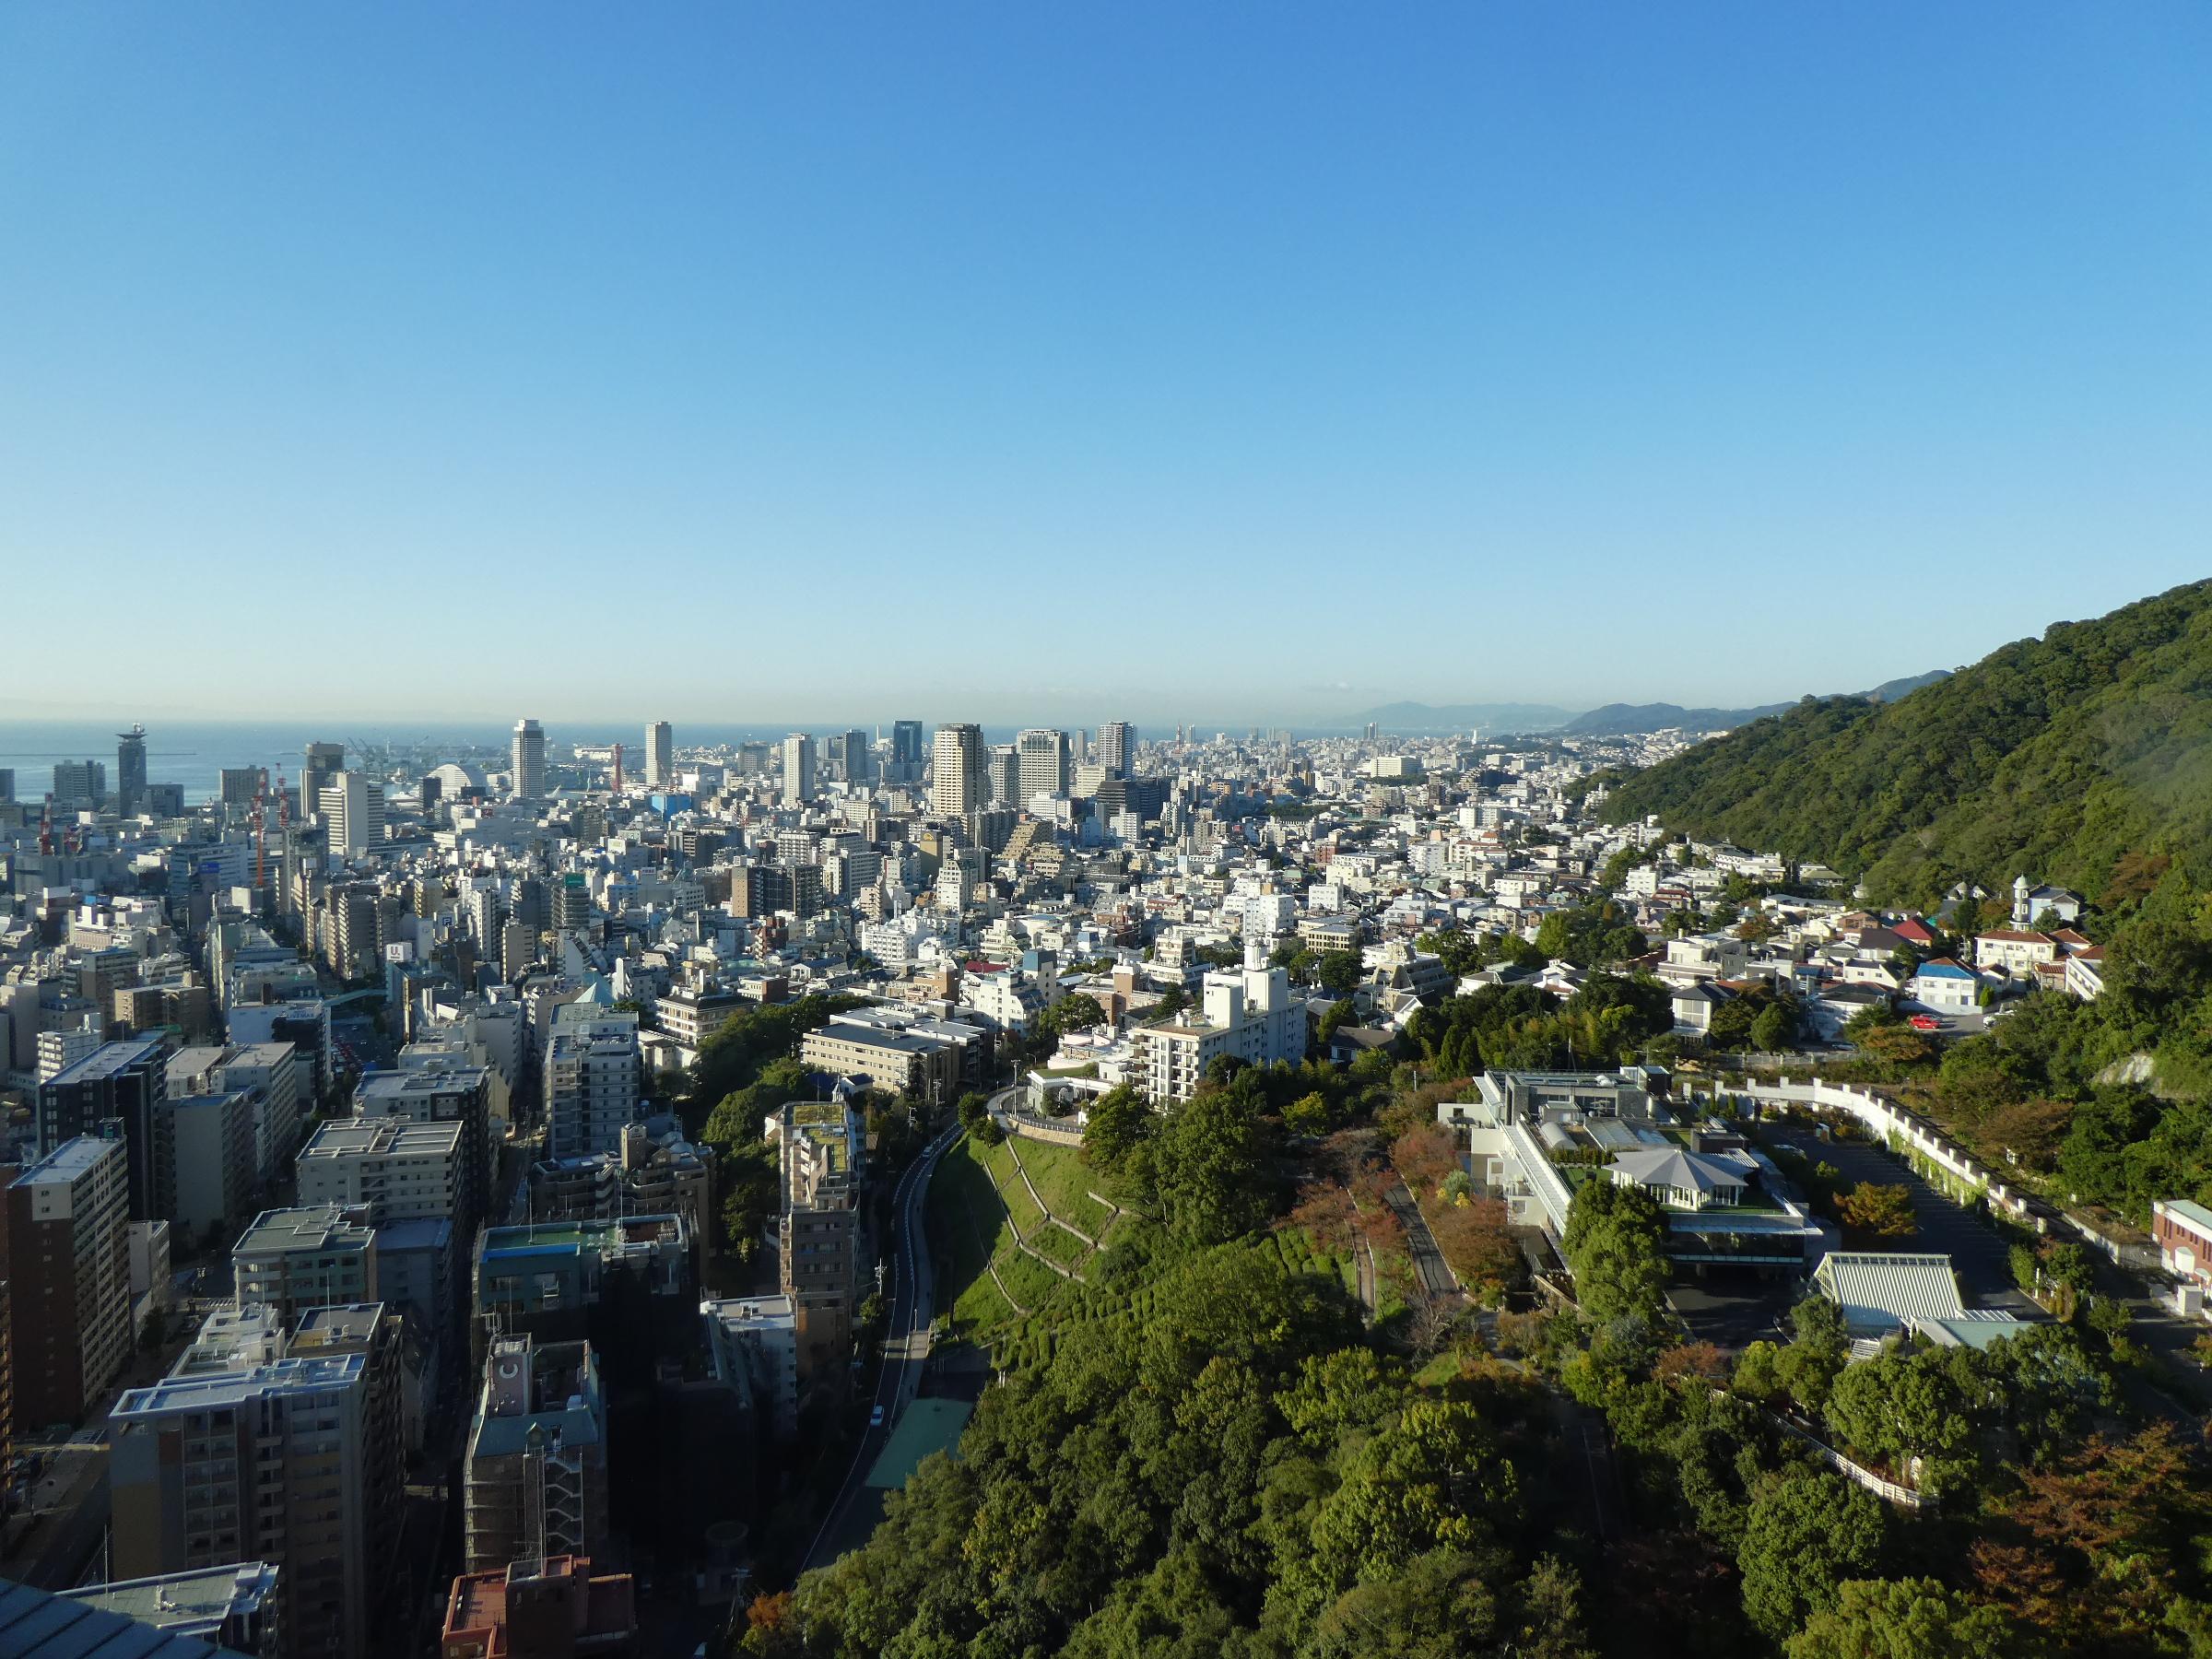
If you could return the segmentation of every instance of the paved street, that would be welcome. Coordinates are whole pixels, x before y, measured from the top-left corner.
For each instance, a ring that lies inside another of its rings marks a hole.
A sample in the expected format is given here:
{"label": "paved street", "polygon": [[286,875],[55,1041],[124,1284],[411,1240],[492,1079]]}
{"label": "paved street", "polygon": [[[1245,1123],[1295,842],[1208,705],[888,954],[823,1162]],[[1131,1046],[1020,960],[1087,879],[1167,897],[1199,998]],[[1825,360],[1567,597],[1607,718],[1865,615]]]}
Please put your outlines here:
{"label": "paved street", "polygon": [[893,1263],[892,1300],[873,1405],[883,1409],[883,1421],[864,1431],[849,1472],[815,1536],[803,1567],[809,1569],[827,1564],[823,1553],[826,1542],[839,1535],[845,1512],[861,1488],[863,1477],[889,1439],[900,1413],[918,1393],[929,1350],[934,1315],[932,1266],[924,1238],[924,1209],[930,1179],[943,1152],[958,1139],[961,1129],[956,1122],[942,1131],[901,1178],[894,1194],[898,1250]]}

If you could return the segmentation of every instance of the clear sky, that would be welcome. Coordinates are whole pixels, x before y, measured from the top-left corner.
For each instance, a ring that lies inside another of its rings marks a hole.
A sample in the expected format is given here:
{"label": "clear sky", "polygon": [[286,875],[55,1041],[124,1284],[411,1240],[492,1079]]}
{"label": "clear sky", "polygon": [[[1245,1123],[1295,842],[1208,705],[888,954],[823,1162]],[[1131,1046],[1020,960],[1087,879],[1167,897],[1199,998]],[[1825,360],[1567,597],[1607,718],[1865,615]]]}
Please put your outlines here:
{"label": "clear sky", "polygon": [[1394,700],[1760,702],[1939,666],[2212,571],[2212,6],[2168,4],[1173,4],[104,6],[30,0],[0,8],[0,715],[110,702],[159,711],[696,719],[1312,719]]}

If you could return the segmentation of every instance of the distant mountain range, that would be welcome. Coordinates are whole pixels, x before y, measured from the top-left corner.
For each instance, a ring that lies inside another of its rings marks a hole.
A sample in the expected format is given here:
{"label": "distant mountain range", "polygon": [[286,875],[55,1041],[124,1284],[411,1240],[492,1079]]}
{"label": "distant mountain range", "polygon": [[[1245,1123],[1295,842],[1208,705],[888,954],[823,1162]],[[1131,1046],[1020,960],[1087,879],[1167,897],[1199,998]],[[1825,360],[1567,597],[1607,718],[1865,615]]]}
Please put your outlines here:
{"label": "distant mountain range", "polygon": [[1371,723],[1383,732],[1409,735],[1441,735],[1477,728],[1489,732],[1541,733],[1559,730],[1577,716],[1575,711],[1545,704],[1513,703],[1476,703],[1441,706],[1402,700],[1350,716],[1342,724],[1353,731]]}
{"label": "distant mountain range", "polygon": [[[1631,704],[1613,703],[1582,712],[1551,705],[1522,703],[1480,703],[1440,706],[1402,700],[1350,717],[1344,724],[1356,729],[1371,723],[1382,732],[1408,735],[1430,735],[1477,729],[1489,733],[1555,734],[1565,735],[1630,735],[1669,730],[1729,731],[1763,717],[1783,713],[1796,705],[1785,702],[1745,709],[1687,708],[1673,703]],[[1947,677],[1951,670],[1940,670],[1888,681],[1869,690],[1847,695],[1867,702],[1890,702],[1920,688]]]}

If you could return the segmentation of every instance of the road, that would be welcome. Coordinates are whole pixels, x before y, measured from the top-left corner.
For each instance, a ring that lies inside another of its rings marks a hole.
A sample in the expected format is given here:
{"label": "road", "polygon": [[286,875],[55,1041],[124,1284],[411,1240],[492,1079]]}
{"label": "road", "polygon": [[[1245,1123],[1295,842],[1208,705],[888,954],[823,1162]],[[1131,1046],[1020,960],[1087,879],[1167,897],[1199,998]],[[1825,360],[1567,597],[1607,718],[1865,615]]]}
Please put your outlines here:
{"label": "road", "polygon": [[1431,1296],[1456,1297],[1460,1289],[1420,1210],[1402,1179],[1385,1192],[1385,1200],[1403,1225],[1420,1289]]}
{"label": "road", "polygon": [[864,1430],[851,1467],[808,1549],[803,1571],[828,1564],[819,1557],[825,1542],[836,1532],[865,1474],[890,1437],[901,1411],[917,1394],[929,1351],[933,1319],[933,1270],[926,1241],[924,1210],[930,1178],[941,1156],[962,1133],[957,1121],[943,1130],[902,1176],[892,1199],[899,1246],[893,1264],[891,1305],[873,1405],[882,1410],[883,1421]]}

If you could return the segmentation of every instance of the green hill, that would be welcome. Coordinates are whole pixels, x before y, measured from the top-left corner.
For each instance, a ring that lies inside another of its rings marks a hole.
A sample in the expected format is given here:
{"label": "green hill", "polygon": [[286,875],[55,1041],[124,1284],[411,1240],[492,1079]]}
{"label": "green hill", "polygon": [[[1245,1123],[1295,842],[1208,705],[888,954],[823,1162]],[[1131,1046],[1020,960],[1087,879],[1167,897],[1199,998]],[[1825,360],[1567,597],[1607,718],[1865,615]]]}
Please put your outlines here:
{"label": "green hill", "polygon": [[2170,854],[2200,881],[2212,876],[2212,582],[2198,582],[2000,648],[1977,664],[1890,702],[1811,698],[1628,779],[1606,802],[1604,815],[1612,823],[1654,815],[1671,829],[1827,865],[1865,879],[1875,899],[1925,901],[1962,877],[1997,889],[2021,873],[2100,896],[2121,858],[2132,853]]}

